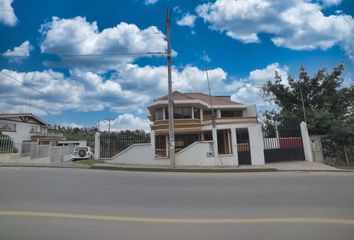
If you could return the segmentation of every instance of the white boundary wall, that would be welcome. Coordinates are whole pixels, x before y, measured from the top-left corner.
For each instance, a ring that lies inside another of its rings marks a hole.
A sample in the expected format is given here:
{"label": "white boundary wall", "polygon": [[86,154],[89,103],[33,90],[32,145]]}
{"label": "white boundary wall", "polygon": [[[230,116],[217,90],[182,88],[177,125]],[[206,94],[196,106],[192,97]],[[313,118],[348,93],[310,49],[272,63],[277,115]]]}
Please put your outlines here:
{"label": "white boundary wall", "polygon": [[265,164],[264,151],[264,146],[262,130],[260,125],[256,125],[258,126],[248,128],[249,133],[250,145],[251,155],[251,159],[252,165],[263,165]]}
{"label": "white boundary wall", "polygon": [[307,161],[313,161],[313,156],[311,146],[311,142],[307,127],[307,124],[304,122],[303,121],[300,125],[302,138],[304,151],[305,159]]}
{"label": "white boundary wall", "polygon": [[129,147],[123,151],[119,153],[113,157],[109,159],[102,159],[105,163],[122,164],[143,165],[169,165],[169,160],[167,159],[155,159],[154,156],[154,149],[153,149],[151,144],[149,143],[146,143],[142,144],[134,144]]}

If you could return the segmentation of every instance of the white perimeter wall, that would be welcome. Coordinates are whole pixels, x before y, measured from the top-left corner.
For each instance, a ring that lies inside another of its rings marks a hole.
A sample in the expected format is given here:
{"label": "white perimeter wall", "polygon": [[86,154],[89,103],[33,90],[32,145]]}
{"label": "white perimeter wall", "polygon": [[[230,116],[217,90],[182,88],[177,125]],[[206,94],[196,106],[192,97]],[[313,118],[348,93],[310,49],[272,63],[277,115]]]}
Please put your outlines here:
{"label": "white perimeter wall", "polygon": [[118,154],[111,159],[105,159],[104,161],[105,163],[122,164],[145,165],[168,165],[170,164],[168,159],[155,159],[154,156],[154,150],[151,144],[147,143],[148,144],[136,144],[132,145],[128,148]]}
{"label": "white perimeter wall", "polygon": [[213,143],[212,141],[206,141],[202,142],[195,142],[186,148],[182,150],[176,154],[176,165],[179,166],[216,166],[214,165],[218,162],[215,162],[215,157],[207,157],[207,154],[210,150],[210,144],[214,144]]}

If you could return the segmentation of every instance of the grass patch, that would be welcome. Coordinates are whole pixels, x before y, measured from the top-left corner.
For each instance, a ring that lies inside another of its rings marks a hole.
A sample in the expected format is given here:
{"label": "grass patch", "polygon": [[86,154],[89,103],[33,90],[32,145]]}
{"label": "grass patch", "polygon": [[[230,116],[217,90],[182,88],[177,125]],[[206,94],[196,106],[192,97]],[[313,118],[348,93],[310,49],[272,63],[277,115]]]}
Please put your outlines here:
{"label": "grass patch", "polygon": [[77,160],[73,162],[75,163],[82,164],[86,165],[91,166],[97,163],[102,163],[102,161],[100,161],[92,159],[87,159],[83,160]]}

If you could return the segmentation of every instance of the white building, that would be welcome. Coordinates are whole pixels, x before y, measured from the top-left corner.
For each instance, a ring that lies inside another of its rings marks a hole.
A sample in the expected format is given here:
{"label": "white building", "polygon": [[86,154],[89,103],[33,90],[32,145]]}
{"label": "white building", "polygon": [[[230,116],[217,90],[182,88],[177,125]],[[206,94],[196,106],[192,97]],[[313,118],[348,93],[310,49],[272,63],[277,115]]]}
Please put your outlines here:
{"label": "white building", "polygon": [[30,113],[8,114],[4,114],[0,114],[0,132],[12,138],[15,143],[31,142],[37,142],[40,144],[52,144],[60,140],[65,140],[64,134],[56,133],[51,133],[47,131],[50,129],[50,125],[36,116]]}

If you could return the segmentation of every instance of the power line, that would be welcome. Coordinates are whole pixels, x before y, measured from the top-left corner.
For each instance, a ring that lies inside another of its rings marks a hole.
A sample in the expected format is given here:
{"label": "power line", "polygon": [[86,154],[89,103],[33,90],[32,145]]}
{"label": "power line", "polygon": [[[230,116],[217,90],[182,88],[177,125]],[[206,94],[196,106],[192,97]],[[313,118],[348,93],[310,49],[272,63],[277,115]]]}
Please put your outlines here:
{"label": "power line", "polygon": [[[110,56],[130,56],[149,55],[165,55],[168,53],[164,52],[139,52],[137,53],[111,53],[91,54],[59,54],[61,53],[52,54],[63,58],[82,57],[91,57]],[[2,53],[4,54],[0,54],[0,56],[8,58],[22,58],[35,57],[44,56],[42,55],[33,55],[29,56],[17,55],[9,55]]]}
{"label": "power line", "polygon": [[38,90],[28,85],[22,81],[21,81],[10,75],[2,71],[0,71],[0,73],[1,73],[9,78],[10,78],[20,83],[22,84],[20,85],[22,85],[33,90],[38,93],[42,94],[43,93]]}

